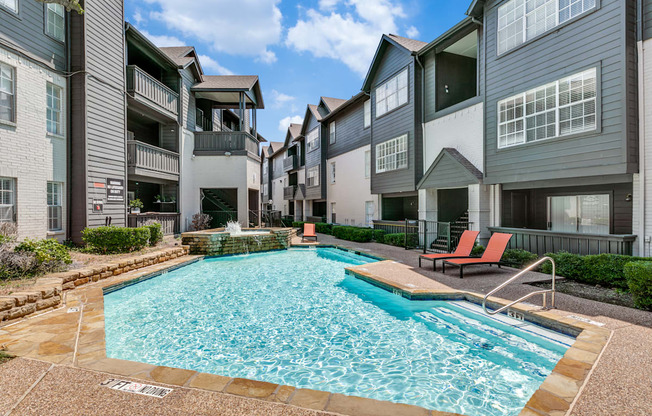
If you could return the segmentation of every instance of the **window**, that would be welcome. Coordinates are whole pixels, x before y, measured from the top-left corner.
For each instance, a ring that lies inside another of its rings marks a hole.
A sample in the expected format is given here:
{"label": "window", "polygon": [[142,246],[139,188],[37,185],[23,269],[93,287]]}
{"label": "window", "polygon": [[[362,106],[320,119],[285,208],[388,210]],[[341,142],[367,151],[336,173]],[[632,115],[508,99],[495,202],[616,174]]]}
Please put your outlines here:
{"label": "window", "polygon": [[46,34],[53,37],[58,40],[63,41],[65,40],[65,31],[64,33],[65,21],[64,9],[63,5],[50,3],[46,5]]}
{"label": "window", "polygon": [[608,194],[600,195],[586,195],[556,196],[548,197],[548,228],[553,231],[599,234],[609,234],[610,230],[610,199]]}
{"label": "window", "polygon": [[0,177],[0,222],[11,222],[15,221],[15,192],[14,179],[12,178]]}
{"label": "window", "polygon": [[331,223],[336,223],[336,204],[337,203],[333,202],[329,205],[331,205]]}
{"label": "window", "polygon": [[366,128],[370,127],[371,123],[371,102],[372,101],[368,100],[364,102],[364,119],[363,124],[364,122],[364,128]]}
{"label": "window", "polygon": [[331,144],[335,143],[336,139],[336,125],[335,121],[334,121],[330,123],[329,128],[329,143]]}
{"label": "window", "polygon": [[319,127],[316,127],[307,134],[306,136],[307,152],[309,152],[315,149],[319,148]]}
{"label": "window", "polygon": [[596,7],[596,0],[512,0],[499,7],[498,12],[498,55],[506,52],[529,40],[534,38],[579,15]]}
{"label": "window", "polygon": [[330,173],[330,183],[333,184],[336,182],[336,162],[331,162],[330,165],[331,168]]}
{"label": "window", "polygon": [[376,172],[380,173],[408,167],[407,152],[407,134],[376,145]]}
{"label": "window", "polygon": [[377,118],[394,109],[408,102],[408,72],[407,68],[398,74],[376,88],[376,116]]}
{"label": "window", "polygon": [[57,231],[62,229],[62,184],[57,182],[47,182],[47,195],[48,217],[48,231]]}
{"label": "window", "polygon": [[268,190],[268,184],[264,184],[263,187],[263,195],[267,196],[269,195]]}
{"label": "window", "polygon": [[263,163],[262,167],[263,171],[263,174],[266,174],[268,171],[268,160],[266,159]]}
{"label": "window", "polygon": [[365,204],[365,226],[369,227],[373,226],[373,218],[375,211],[375,205],[373,201],[366,201]]}
{"label": "window", "polygon": [[594,68],[583,72],[503,100],[498,103],[498,147],[502,148],[539,140],[593,130],[597,129],[596,116],[596,99],[597,95],[596,78],[597,70]]}
{"label": "window", "polygon": [[47,86],[47,132],[53,134],[58,135],[62,135],[61,110],[61,101],[62,89],[55,85],[48,83]]}
{"label": "window", "polygon": [[320,171],[319,166],[312,167],[307,170],[306,185],[307,187],[319,186],[320,182],[319,177],[319,173]]}
{"label": "window", "polygon": [[7,64],[0,63],[0,121],[15,122],[15,69]]}
{"label": "window", "polygon": [[371,151],[369,150],[367,151],[365,151],[365,178],[369,178],[370,177],[371,169]]}
{"label": "window", "polygon": [[15,13],[18,13],[18,0],[0,0],[0,7],[3,7]]}

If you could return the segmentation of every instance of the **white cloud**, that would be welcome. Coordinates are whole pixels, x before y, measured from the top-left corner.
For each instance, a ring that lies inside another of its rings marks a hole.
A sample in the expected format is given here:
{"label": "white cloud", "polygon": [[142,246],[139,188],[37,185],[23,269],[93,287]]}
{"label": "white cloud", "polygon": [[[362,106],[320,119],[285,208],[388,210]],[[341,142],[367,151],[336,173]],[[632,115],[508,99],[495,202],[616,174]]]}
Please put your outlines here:
{"label": "white cloud", "polygon": [[293,102],[296,98],[296,97],[281,93],[274,89],[271,91],[272,101],[272,107],[277,108],[281,108],[287,104]]}
{"label": "white cloud", "polygon": [[407,37],[412,38],[414,39],[418,37],[420,33],[418,29],[414,26],[410,26],[407,30],[406,33]]}
{"label": "white cloud", "polygon": [[183,0],[144,0],[148,3],[156,5],[160,8],[151,12],[150,17],[165,23],[168,29],[180,31],[184,36],[192,37],[212,45],[213,49],[217,51],[235,55],[255,56],[259,60],[267,63],[274,62],[276,58],[275,53],[267,48],[280,41],[282,29],[281,23],[282,17],[281,11],[277,6],[280,0],[205,0],[201,1]]}
{"label": "white cloud", "polygon": [[185,43],[178,38],[173,36],[163,35],[154,35],[145,30],[140,30],[141,33],[153,43],[157,46],[160,47],[179,46],[183,46]]}
{"label": "white cloud", "polygon": [[210,75],[233,75],[233,72],[227,68],[221,65],[216,61],[207,55],[198,55],[202,67],[209,72]]}
{"label": "white cloud", "polygon": [[137,9],[134,13],[133,18],[136,23],[136,24],[140,25],[141,23],[145,21],[145,18],[143,17],[140,9]]}
{"label": "white cloud", "polygon": [[319,9],[322,10],[331,10],[338,4],[340,0],[319,0]]}
{"label": "white cloud", "polygon": [[[397,33],[397,20],[406,17],[401,5],[395,5],[389,0],[348,0],[345,9],[337,12],[321,13],[314,9],[307,10],[304,18],[298,20],[295,26],[289,29],[286,41],[286,45],[297,51],[311,53],[316,57],[325,57],[340,60],[352,70],[362,76],[366,74],[370,62],[373,57],[381,35],[385,33]],[[338,0],[322,0],[319,7],[324,6],[323,10],[327,10],[339,4]]]}
{"label": "white cloud", "polygon": [[303,122],[303,117],[299,115],[295,115],[293,116],[289,116],[284,118],[279,121],[278,129],[283,133],[286,133],[288,128],[291,124],[298,124]]}

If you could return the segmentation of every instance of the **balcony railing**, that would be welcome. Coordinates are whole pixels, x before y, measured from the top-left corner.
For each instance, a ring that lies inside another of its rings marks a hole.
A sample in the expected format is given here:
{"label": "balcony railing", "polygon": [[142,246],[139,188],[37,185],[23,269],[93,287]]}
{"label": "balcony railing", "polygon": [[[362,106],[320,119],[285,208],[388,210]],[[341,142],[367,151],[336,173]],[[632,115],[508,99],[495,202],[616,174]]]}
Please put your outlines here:
{"label": "balcony railing", "polygon": [[194,153],[198,155],[220,155],[228,152],[232,154],[239,154],[241,155],[249,153],[258,156],[258,142],[251,134],[244,132],[229,132],[206,131],[202,132],[195,132],[195,140]]}
{"label": "balcony railing", "polygon": [[636,239],[636,235],[592,234],[573,233],[531,229],[498,227],[488,227],[491,232],[509,233],[513,235],[509,243],[509,248],[519,248],[541,255],[550,252],[568,251],[572,253],[585,255],[590,254],[600,254],[605,253],[631,255],[633,250],[633,245]]}
{"label": "balcony railing", "polygon": [[284,200],[293,200],[294,198],[297,187],[296,185],[291,185],[287,187],[284,187]]}
{"label": "balcony railing", "polygon": [[298,168],[297,163],[297,159],[298,161],[297,155],[290,155],[283,160],[283,166],[284,172],[290,171]]}
{"label": "balcony railing", "polygon": [[155,106],[174,116],[178,116],[178,111],[179,95],[161,82],[133,64],[127,67],[127,89],[128,91],[145,99]]}
{"label": "balcony railing", "polygon": [[138,174],[142,174],[158,176],[162,174],[166,176],[174,175],[178,178],[180,172],[179,157],[177,153],[135,140],[127,140],[128,154],[128,166],[133,173]]}
{"label": "balcony railing", "polygon": [[131,214],[128,215],[128,226],[133,228],[142,226],[148,223],[148,221],[156,221],[160,223],[164,235],[170,235],[179,234],[180,230],[180,213],[165,213],[147,212],[149,213]]}

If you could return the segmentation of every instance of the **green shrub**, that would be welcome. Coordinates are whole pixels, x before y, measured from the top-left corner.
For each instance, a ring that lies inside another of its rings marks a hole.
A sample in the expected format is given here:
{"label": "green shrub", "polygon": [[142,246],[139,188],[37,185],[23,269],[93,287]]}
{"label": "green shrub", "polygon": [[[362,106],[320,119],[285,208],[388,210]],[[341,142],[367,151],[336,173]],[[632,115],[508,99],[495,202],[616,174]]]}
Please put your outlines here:
{"label": "green shrub", "polygon": [[483,245],[477,244],[473,247],[473,248],[471,252],[471,256],[478,257],[482,256],[485,250],[485,248]]}
{"label": "green shrub", "polygon": [[57,263],[68,264],[73,263],[67,248],[61,244],[56,240],[52,239],[34,240],[27,239],[15,247],[14,252],[29,252],[34,253],[36,260],[40,263]]}
{"label": "green shrub", "polygon": [[378,243],[382,243],[384,242],[384,238],[387,233],[385,230],[380,229],[376,229],[374,230],[373,231],[373,240],[377,242]]}
{"label": "green shrub", "polygon": [[643,262],[643,261],[627,262],[624,267],[624,272],[629,289],[634,298],[634,302],[637,308],[648,310],[652,310],[652,261]]}
{"label": "green shrub", "polygon": [[164,236],[162,230],[162,225],[158,222],[153,222],[142,226],[150,231],[149,242],[149,246],[155,246],[162,241]]}
{"label": "green shrub", "polygon": [[373,237],[373,229],[369,228],[358,227],[350,226],[332,226],[332,232],[333,236],[340,239],[357,242],[370,242]]}
{"label": "green shrub", "polygon": [[315,223],[315,231],[319,233],[328,234],[332,234],[332,230],[333,226],[332,224],[324,223]]}
{"label": "green shrub", "polygon": [[123,253],[140,250],[148,245],[151,235],[150,229],[145,227],[131,228],[112,226],[104,226],[93,228],[87,228],[82,231],[82,238],[90,250],[96,252],[104,254],[119,253]]}
{"label": "green shrub", "polygon": [[293,222],[292,223],[292,227],[295,228],[299,228],[303,229],[303,227],[305,223],[304,221],[295,221]]}
{"label": "green shrub", "polygon": [[522,268],[529,265],[533,263],[538,259],[538,255],[525,250],[519,249],[507,249],[500,260],[504,262],[513,267]]}
{"label": "green shrub", "polygon": [[[586,273],[585,268],[585,264],[581,256],[564,251],[561,251],[556,253],[545,253],[545,256],[551,257],[555,261],[556,267],[556,274],[571,280],[582,281],[584,274]],[[541,272],[551,274],[552,272],[552,266],[550,262],[542,263]]]}
{"label": "green shrub", "polygon": [[[406,239],[405,233],[394,233],[390,234],[385,234],[383,243],[387,244],[400,247],[405,247]],[[414,234],[408,234],[408,246],[413,247],[417,245],[418,240],[418,236]]]}

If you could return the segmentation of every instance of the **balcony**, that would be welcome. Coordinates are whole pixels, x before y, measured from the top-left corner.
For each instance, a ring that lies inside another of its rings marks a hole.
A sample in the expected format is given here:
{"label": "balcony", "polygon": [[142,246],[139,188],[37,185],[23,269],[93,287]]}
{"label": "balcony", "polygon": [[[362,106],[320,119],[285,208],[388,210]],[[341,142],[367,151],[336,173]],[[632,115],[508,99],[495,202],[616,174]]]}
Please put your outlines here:
{"label": "balcony", "polygon": [[130,105],[138,108],[143,111],[154,110],[153,114],[154,118],[161,122],[166,122],[170,120],[177,120],[178,117],[179,95],[159,81],[135,65],[127,65],[127,90],[129,94]]}
{"label": "balcony", "polygon": [[164,235],[174,235],[180,233],[180,213],[163,213],[147,212],[149,213],[131,214],[128,215],[128,226],[133,228],[145,225],[151,221],[158,221],[161,225],[161,229]]}
{"label": "balcony", "polygon": [[167,150],[135,140],[127,140],[128,160],[128,173],[131,177],[136,176],[148,179],[156,179],[164,181],[179,181],[179,157],[178,153]]}
{"label": "balcony", "polygon": [[294,198],[297,187],[296,185],[290,185],[292,186],[284,187],[284,200],[293,200]]}
{"label": "balcony", "polygon": [[258,142],[253,135],[245,132],[215,131],[206,131],[202,132],[195,132],[194,145],[194,154],[199,156],[202,155],[245,155],[252,156],[258,160],[259,158]]}
{"label": "balcony", "polygon": [[298,159],[297,155],[290,155],[283,160],[283,168],[284,172],[286,172],[297,169],[298,167]]}

